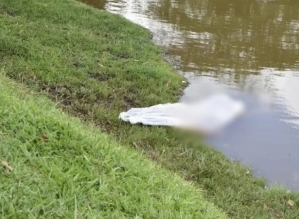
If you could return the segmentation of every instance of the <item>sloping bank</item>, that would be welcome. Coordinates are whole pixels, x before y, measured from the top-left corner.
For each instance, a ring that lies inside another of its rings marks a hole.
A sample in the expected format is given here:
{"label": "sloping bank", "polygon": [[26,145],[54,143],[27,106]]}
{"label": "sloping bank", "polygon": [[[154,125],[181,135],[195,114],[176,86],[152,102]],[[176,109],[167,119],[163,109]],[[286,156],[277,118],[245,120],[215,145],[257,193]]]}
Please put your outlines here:
{"label": "sloping bank", "polygon": [[[143,106],[176,101],[182,90],[181,77],[172,70],[170,66],[162,60],[159,49],[150,42],[150,36],[148,32],[118,16],[94,9],[72,0],[21,0],[17,1],[1,0],[0,5],[1,24],[0,39],[0,58],[1,66],[9,77],[25,84],[34,90],[46,94],[55,101],[67,112],[79,117],[98,126],[124,147],[132,146],[165,167],[179,174],[204,190],[206,198],[221,208],[232,218],[297,218],[299,211],[296,207],[299,203],[298,194],[290,193],[283,189],[265,189],[265,183],[261,180],[255,179],[247,169],[229,160],[225,156],[209,147],[205,147],[203,143],[196,140],[187,141],[187,138],[180,138],[177,132],[173,129],[157,127],[151,128],[125,124],[117,119],[119,113],[133,106]],[[294,206],[289,201],[294,201]]]}
{"label": "sloping bank", "polygon": [[[170,172],[165,171],[132,150],[124,147],[120,147],[106,135],[101,133],[91,126],[82,125],[78,119],[71,118],[55,108],[53,103],[43,98],[31,94],[23,87],[0,75],[0,135],[0,157],[2,161],[6,159],[6,170],[1,170],[0,174],[1,202],[1,218],[141,218],[209,218],[213,219],[226,218],[224,214],[217,210],[214,206],[203,199],[198,189]],[[9,172],[10,167],[15,169]]]}

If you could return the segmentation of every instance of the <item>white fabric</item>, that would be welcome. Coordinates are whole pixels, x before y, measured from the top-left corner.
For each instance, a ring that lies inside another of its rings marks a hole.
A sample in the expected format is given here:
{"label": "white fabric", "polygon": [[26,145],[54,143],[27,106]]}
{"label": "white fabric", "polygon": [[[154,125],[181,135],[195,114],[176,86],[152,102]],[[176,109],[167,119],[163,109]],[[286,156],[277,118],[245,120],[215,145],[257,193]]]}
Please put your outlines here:
{"label": "white fabric", "polygon": [[126,112],[120,113],[119,118],[124,121],[133,124],[140,123],[144,125],[159,126],[166,126],[185,127],[195,129],[199,131],[209,133],[217,131],[227,125],[244,112],[244,105],[242,102],[234,100],[226,94],[218,94],[212,96],[197,103],[173,103],[161,104],[149,107],[141,108],[133,108]]}

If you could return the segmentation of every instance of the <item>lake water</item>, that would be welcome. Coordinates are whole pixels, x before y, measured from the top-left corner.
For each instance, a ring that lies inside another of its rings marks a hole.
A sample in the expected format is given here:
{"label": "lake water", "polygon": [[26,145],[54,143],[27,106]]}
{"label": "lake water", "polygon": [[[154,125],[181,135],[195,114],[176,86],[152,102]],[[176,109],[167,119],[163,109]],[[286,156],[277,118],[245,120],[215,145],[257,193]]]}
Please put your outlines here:
{"label": "lake water", "polygon": [[195,101],[217,92],[225,92],[245,102],[246,106],[246,111],[245,115],[232,124],[224,131],[207,139],[213,146],[233,159],[239,160],[248,166],[252,167],[256,175],[264,176],[272,184],[282,185],[295,190],[299,190],[299,0],[118,0],[82,0],[91,5],[118,14],[150,30],[153,34],[153,42],[167,49],[167,56],[177,70],[188,78],[190,85],[185,91],[181,101]]}

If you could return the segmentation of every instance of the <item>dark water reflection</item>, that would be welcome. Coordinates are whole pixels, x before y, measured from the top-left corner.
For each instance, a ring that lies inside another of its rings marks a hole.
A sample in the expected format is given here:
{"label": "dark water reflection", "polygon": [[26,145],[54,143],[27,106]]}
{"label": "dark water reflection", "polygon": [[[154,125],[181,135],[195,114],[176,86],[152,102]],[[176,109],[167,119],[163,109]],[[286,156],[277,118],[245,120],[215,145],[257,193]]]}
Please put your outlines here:
{"label": "dark water reflection", "polygon": [[[168,49],[169,55],[180,67],[180,71],[188,77],[191,83],[181,101],[197,100],[208,94],[218,92],[227,92],[246,102],[247,110],[246,115],[230,126],[227,130],[215,137],[208,139],[216,148],[222,151],[232,158],[240,160],[253,167],[256,173],[265,176],[272,183],[277,183],[299,191],[299,26],[299,0],[123,0],[119,1],[115,0],[82,0],[96,7],[105,9],[111,12],[120,14],[128,19],[149,29],[153,34],[155,43]],[[268,107],[268,103],[272,103],[272,108]]]}
{"label": "dark water reflection", "polygon": [[[158,4],[153,4],[151,10],[158,19],[174,24],[178,30],[186,31],[188,40],[184,40],[183,44],[179,46],[180,50],[173,46],[172,51],[180,54],[182,63],[186,72],[194,69],[186,67],[191,63],[195,63],[201,69],[218,66],[232,68],[237,70],[241,69],[255,69],[261,67],[268,66],[282,68],[298,65],[299,41],[298,35],[299,31],[299,1],[266,2],[247,0],[228,0],[224,1],[218,0],[206,0],[198,1],[194,0],[174,1],[165,0]],[[181,49],[185,51],[183,54],[180,53]]]}
{"label": "dark water reflection", "polygon": [[82,2],[83,2],[99,9],[105,9],[104,6],[105,8],[106,1],[100,0],[82,0]]}

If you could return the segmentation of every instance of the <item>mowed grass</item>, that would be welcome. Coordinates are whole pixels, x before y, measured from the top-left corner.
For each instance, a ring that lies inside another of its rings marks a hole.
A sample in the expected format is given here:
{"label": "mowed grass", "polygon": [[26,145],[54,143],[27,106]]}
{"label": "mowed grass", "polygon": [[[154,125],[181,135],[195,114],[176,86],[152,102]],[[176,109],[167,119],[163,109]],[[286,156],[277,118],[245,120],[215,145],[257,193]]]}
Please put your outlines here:
{"label": "mowed grass", "polygon": [[198,189],[175,175],[162,169],[131,149],[120,147],[108,137],[90,126],[82,125],[78,119],[71,118],[55,108],[53,103],[45,99],[32,94],[22,86],[18,89],[19,85],[0,75],[0,161],[6,161],[13,171],[1,167],[0,174],[0,212],[1,218],[113,218],[162,218],[189,218],[216,219],[227,218],[217,208],[203,199]]}
{"label": "mowed grass", "polygon": [[[180,132],[169,128],[133,126],[121,122],[118,118],[119,113],[133,107],[148,106],[159,103],[176,102],[183,89],[181,76],[175,73],[169,65],[162,60],[161,51],[150,42],[150,34],[144,29],[133,24],[118,16],[94,9],[72,0],[21,0],[17,1],[1,0],[0,5],[0,65],[9,77],[25,84],[36,92],[45,93],[65,111],[95,125],[124,147],[133,147],[146,155],[151,159],[186,179],[191,181],[197,186],[204,189],[204,195],[222,209],[232,218],[299,218],[299,194],[291,193],[284,189],[267,189],[264,180],[254,178],[247,168],[229,160],[224,155],[205,145],[198,139],[180,137]],[[294,207],[288,204],[289,200],[294,201]]]}

